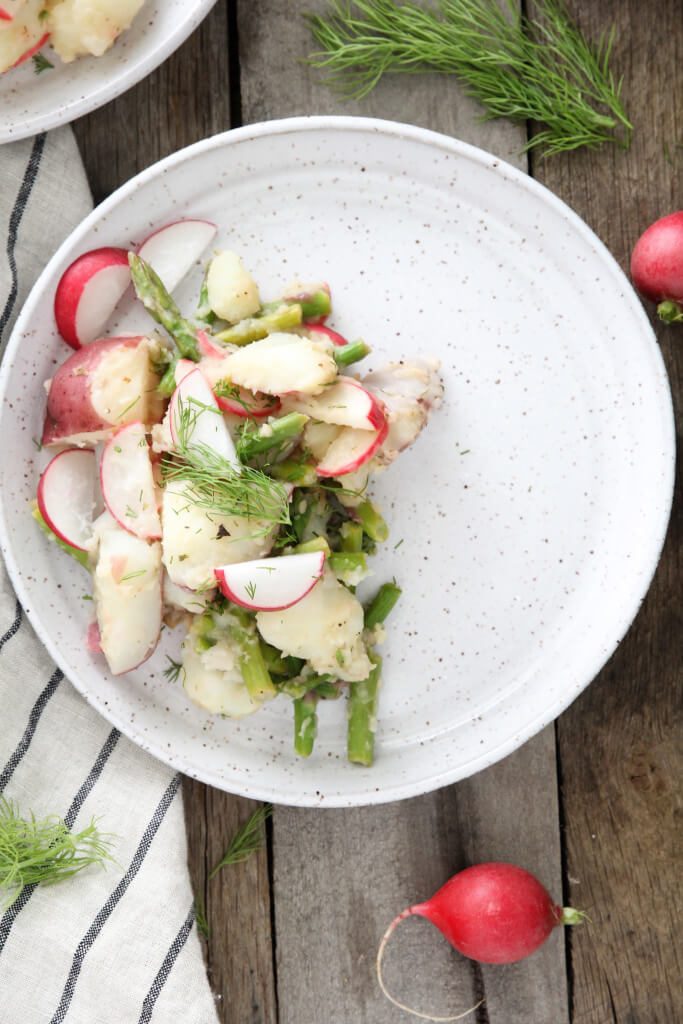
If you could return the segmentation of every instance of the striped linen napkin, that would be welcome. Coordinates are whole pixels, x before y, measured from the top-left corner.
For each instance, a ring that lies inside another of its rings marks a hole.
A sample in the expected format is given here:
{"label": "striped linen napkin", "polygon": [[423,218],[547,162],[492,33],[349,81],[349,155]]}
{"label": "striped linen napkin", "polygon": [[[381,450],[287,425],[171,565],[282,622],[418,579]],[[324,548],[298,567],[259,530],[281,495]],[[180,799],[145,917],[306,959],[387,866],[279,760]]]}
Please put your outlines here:
{"label": "striped linen napkin", "polygon": [[[194,922],[193,900],[188,874],[180,776],[137,748],[93,710],[54,666],[28,624],[0,560],[0,792],[24,814],[58,815],[77,832],[98,817],[100,831],[116,834],[113,865],[91,867],[59,885],[26,887],[12,907],[0,909],[0,1024],[218,1024]],[[67,128],[0,147],[0,217],[6,231],[5,255],[0,257],[0,352],[32,284],[55,249],[93,205],[71,129]]]}

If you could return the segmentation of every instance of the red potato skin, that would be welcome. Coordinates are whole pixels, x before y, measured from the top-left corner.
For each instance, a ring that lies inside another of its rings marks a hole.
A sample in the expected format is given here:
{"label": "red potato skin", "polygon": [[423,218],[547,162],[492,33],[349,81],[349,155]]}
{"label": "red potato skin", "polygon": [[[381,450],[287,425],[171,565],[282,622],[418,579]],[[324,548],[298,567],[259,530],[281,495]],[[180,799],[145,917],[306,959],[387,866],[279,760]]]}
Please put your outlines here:
{"label": "red potato skin", "polygon": [[453,877],[427,902],[410,908],[411,913],[427,917],[444,935],[458,951],[470,958],[483,963],[512,963],[527,957],[543,944],[555,927],[561,923],[562,912],[539,881],[525,869],[507,863],[493,862],[467,868]]}
{"label": "red potato skin", "polygon": [[76,316],[81,295],[86,284],[100,271],[114,265],[124,265],[128,268],[128,258],[126,249],[111,247],[103,247],[86,253],[79,257],[66,269],[59,282],[55,293],[54,308],[55,318],[59,332],[66,343],[76,350],[81,349],[81,343],[76,333]]}
{"label": "red potato skin", "polygon": [[683,210],[661,218],[648,227],[638,240],[633,250],[631,261],[631,274],[635,287],[642,296],[655,302],[669,299],[683,306]]}
{"label": "red potato skin", "polygon": [[52,381],[47,401],[42,440],[43,445],[53,444],[70,435],[99,431],[113,424],[104,423],[91,404],[92,374],[104,356],[119,346],[136,347],[144,336],[123,336],[97,340],[73,353],[58,369]]}

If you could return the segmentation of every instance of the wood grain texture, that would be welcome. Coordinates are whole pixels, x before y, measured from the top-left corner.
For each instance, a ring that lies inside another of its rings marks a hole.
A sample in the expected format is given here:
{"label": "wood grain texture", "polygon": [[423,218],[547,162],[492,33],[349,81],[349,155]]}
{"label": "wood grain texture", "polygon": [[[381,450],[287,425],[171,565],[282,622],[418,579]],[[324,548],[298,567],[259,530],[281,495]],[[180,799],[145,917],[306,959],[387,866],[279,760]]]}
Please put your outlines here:
{"label": "wood grain texture", "polygon": [[[603,672],[558,721],[569,898],[589,912],[593,923],[570,934],[574,1024],[672,1024],[683,1012],[680,928],[675,916],[680,913],[681,844],[680,840],[681,716],[681,525],[681,487],[655,580],[635,622]],[[612,148],[534,161],[534,175],[569,203],[599,235],[626,271],[633,243],[650,222],[683,206],[683,7],[679,0],[654,0],[645,6],[637,0],[574,0],[571,4],[586,32],[595,36],[614,21],[617,27],[613,59],[615,69],[625,74],[623,96],[635,130],[629,151]],[[656,329],[674,394],[681,429],[681,330],[657,324]]]}
{"label": "wood grain texture", "polygon": [[[515,756],[466,782],[423,797],[376,808],[327,811],[275,808],[273,831],[273,877],[279,1024],[361,1024],[390,1024],[403,1015],[383,998],[375,979],[374,957],[382,932],[395,914],[410,903],[426,899],[458,868],[487,859],[508,859],[532,868],[559,897],[562,885],[560,858],[554,737],[552,728],[526,744]],[[312,49],[306,24],[277,0],[260,0],[237,7],[243,122],[314,113],[364,115],[404,121],[444,132],[487,149],[524,169],[527,159],[518,155],[526,139],[525,130],[503,122],[477,124],[481,112],[453,79],[431,75],[387,78],[364,101],[341,102],[321,83],[319,72],[300,62]],[[438,1015],[465,1009],[485,994],[487,1004],[471,1019],[492,1024],[560,1024],[568,1019],[563,936],[559,931],[535,959],[503,969],[478,968],[452,951],[438,933],[424,921],[410,920],[394,935],[386,960],[386,981],[394,994],[410,1005]],[[323,11],[325,4],[317,0],[306,9]]]}

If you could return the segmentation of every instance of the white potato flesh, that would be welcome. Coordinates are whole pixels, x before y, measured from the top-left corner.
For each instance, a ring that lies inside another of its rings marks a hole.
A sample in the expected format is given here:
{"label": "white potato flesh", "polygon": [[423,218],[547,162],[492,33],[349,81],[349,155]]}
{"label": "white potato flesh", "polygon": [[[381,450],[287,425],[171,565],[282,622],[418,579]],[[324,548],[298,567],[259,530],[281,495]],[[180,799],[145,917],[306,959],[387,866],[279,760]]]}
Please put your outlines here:
{"label": "white potato flesh", "polygon": [[128,29],[145,0],[61,0],[52,10],[47,20],[51,38],[51,45],[66,64],[83,55],[101,56],[111,47],[122,31]]}
{"label": "white potato flesh", "polygon": [[127,532],[117,525],[110,516],[103,516],[98,526],[99,545],[93,579],[93,594],[101,640],[101,646],[112,673],[118,675],[134,669],[151,655],[157,644],[161,626],[163,606],[162,589],[161,546],[159,542],[149,543]]}
{"label": "white potato flesh", "polygon": [[438,374],[440,363],[435,359],[426,359],[417,361],[390,362],[362,378],[361,383],[371,391],[383,402],[389,424],[388,434],[372,461],[372,470],[379,470],[396,459],[400,451],[414,442],[426,424],[433,408],[440,408],[443,398],[443,385]]}
{"label": "white potato flesh", "polygon": [[321,674],[329,673],[343,681],[358,681],[367,678],[372,667],[362,640],[364,614],[363,609],[356,597],[326,568],[323,577],[303,599],[290,608],[275,612],[257,612],[256,619],[259,632],[266,641],[285,653],[307,660],[314,670]]}
{"label": "white potato flesh", "polygon": [[182,645],[181,656],[183,670],[181,674],[184,688],[189,698],[196,704],[213,714],[222,714],[232,718],[241,718],[253,713],[261,707],[262,702],[250,696],[245,686],[239,666],[238,654],[231,646],[227,635],[219,639],[214,646],[200,653],[196,650],[195,643],[199,635],[198,616],[194,621]]}
{"label": "white potato flesh", "polygon": [[213,568],[262,557],[269,553],[278,525],[255,518],[228,517],[210,513],[210,517],[187,497],[187,481],[178,478],[164,487],[162,505],[163,561],[169,576],[174,583],[192,590],[203,590],[205,586],[215,584]]}
{"label": "white potato flesh", "polygon": [[247,345],[228,356],[223,362],[226,379],[252,391],[275,395],[281,395],[295,391],[305,394],[318,394],[337,377],[337,367],[332,355],[334,344],[326,338],[314,341],[293,333],[275,332],[266,337]]}
{"label": "white potato flesh", "polygon": [[0,73],[7,71],[29,50],[36,45],[48,30],[40,16],[44,5],[43,0],[29,0],[16,13],[13,20],[0,20]]}
{"label": "white potato flesh", "polygon": [[164,569],[163,591],[164,603],[166,607],[186,611],[195,615],[203,611],[205,603],[211,601],[215,596],[216,591],[212,588],[204,591],[199,595],[192,591],[182,587],[172,581]]}
{"label": "white potato flesh", "polygon": [[217,254],[210,263],[207,275],[207,290],[209,306],[216,315],[232,324],[251,316],[259,310],[261,304],[257,285],[242,263],[241,259],[235,252],[224,251]]}

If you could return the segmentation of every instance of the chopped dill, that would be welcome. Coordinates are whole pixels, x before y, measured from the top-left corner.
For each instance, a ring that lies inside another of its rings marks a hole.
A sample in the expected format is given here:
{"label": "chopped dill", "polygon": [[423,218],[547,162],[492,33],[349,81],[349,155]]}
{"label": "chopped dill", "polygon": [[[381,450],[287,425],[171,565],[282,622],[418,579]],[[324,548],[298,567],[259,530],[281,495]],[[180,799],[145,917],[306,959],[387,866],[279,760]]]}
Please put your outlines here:
{"label": "chopped dill", "polygon": [[273,809],[272,804],[265,804],[252,813],[245,823],[236,830],[223,857],[210,874],[209,879],[213,878],[221,868],[230,865],[244,862],[263,847],[265,840],[263,833],[263,827],[266,821],[272,814]]}

